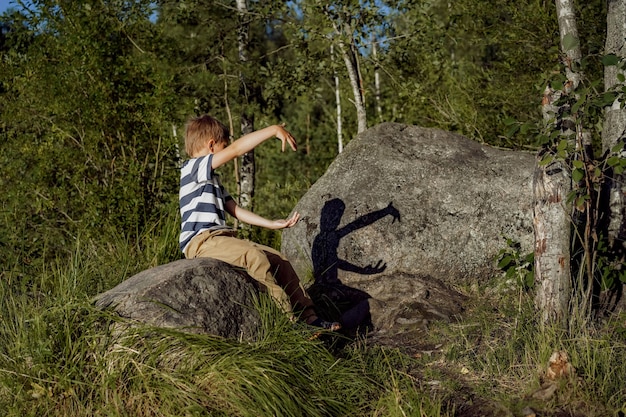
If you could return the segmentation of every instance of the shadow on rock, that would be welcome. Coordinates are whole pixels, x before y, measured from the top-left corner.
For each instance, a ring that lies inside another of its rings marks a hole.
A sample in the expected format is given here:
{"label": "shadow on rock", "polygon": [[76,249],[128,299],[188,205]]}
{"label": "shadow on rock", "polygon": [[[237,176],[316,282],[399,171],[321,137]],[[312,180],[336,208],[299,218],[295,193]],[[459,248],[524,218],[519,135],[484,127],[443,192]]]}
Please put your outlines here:
{"label": "shadow on rock", "polygon": [[320,217],[320,231],[314,240],[311,251],[315,282],[308,291],[320,309],[326,311],[333,320],[339,320],[347,334],[355,335],[359,332],[364,332],[373,330],[371,314],[371,296],[365,291],[345,285],[338,279],[338,271],[342,270],[364,275],[372,275],[381,273],[386,269],[386,265],[382,260],[378,260],[376,264],[361,266],[346,261],[338,256],[338,249],[342,238],[353,232],[389,215],[393,217],[393,221],[400,220],[400,213],[391,203],[384,209],[369,213],[342,227],[340,226],[345,210],[345,204],[340,198],[335,198],[326,202],[322,209]]}
{"label": "shadow on rock", "polygon": [[[382,259],[366,265],[357,265],[340,258],[339,247],[342,239],[351,233],[367,226],[387,216],[392,216],[392,223],[401,219],[400,213],[391,203],[383,209],[368,213],[341,227],[340,226],[346,208],[344,202],[337,197],[325,202],[321,212],[319,233],[314,239],[311,251],[315,282],[309,289],[309,293],[321,310],[327,313],[328,318],[341,321],[345,334],[353,337],[360,334],[375,334],[379,340],[397,337],[402,334],[412,337],[425,330],[430,320],[449,320],[454,316],[461,313],[464,297],[434,278],[401,273],[385,274],[386,262]],[[346,284],[339,279],[340,271],[346,271],[362,277],[358,282]]]}

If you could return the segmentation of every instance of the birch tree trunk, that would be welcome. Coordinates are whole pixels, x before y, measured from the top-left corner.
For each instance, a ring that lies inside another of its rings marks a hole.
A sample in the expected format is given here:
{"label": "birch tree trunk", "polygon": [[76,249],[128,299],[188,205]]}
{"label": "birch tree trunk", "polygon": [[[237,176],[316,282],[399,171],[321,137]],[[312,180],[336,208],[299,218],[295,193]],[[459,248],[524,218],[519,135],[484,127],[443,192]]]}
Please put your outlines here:
{"label": "birch tree trunk", "polygon": [[556,0],[556,8],[559,27],[561,52],[565,55],[565,66],[566,76],[568,80],[572,84],[569,88],[568,92],[576,88],[580,82],[581,75],[577,68],[577,64],[580,64],[582,56],[575,14],[574,0]]}
{"label": "birch tree trunk", "polygon": [[570,265],[570,250],[571,228],[570,211],[566,202],[567,193],[571,190],[571,182],[570,177],[562,162],[558,161],[546,166],[536,165],[533,183],[533,221],[535,241],[534,247],[535,257],[535,285],[536,289],[535,304],[541,316],[542,324],[557,323],[566,326],[569,310],[569,303],[572,291]]}
{"label": "birch tree trunk", "polygon": [[[566,164],[558,159],[547,165],[536,164],[533,186],[533,220],[535,239],[535,284],[536,288],[535,305],[541,315],[542,324],[557,323],[566,327],[569,315],[569,305],[572,295],[572,288],[570,262],[571,254],[570,246],[572,225],[571,218],[571,208],[567,202],[567,196],[572,188],[571,178]],[[574,120],[561,117],[562,110],[554,106],[554,102],[563,94],[569,94],[579,85],[581,75],[577,70],[581,57],[578,34],[575,17],[573,0],[556,0],[556,7],[559,26],[561,50],[565,60],[564,64],[567,80],[562,91],[547,90],[543,100],[544,118],[554,121],[554,128],[561,128],[563,137],[573,142],[577,128]]]}
{"label": "birch tree trunk", "polygon": [[[357,133],[361,133],[367,129],[367,118],[363,90],[363,83],[359,68],[358,57],[358,51],[354,44],[353,31],[350,25],[345,21],[337,23],[326,9],[325,14],[327,18],[331,23],[335,34],[340,52],[345,64],[353,94],[357,117]],[[344,36],[350,40],[350,45],[345,45]]]}
{"label": "birch tree trunk", "polygon": [[343,149],[342,127],[341,102],[340,97],[339,82],[339,78],[335,66],[334,47],[331,43],[330,48],[331,60],[333,67],[333,72],[335,87],[336,110],[337,120],[337,131],[338,149],[338,153],[342,153]]}
{"label": "birch tree trunk", "polygon": [[372,54],[374,61],[375,66],[374,71],[375,87],[375,91],[376,109],[379,122],[383,122],[381,102],[380,91],[380,67],[377,54],[378,42],[376,37],[374,34],[372,45]]}
{"label": "birch tree trunk", "polygon": [[361,82],[357,67],[357,60],[358,58],[354,53],[353,49],[347,47],[339,35],[338,45],[346,67],[353,92],[354,100],[354,104],[356,108],[357,116],[357,133],[361,133],[367,129],[367,119],[364,101],[361,86],[362,80]]}
{"label": "birch tree trunk", "polygon": [[[253,199],[255,187],[255,163],[254,150],[243,155],[239,175],[239,206],[248,210],[253,210]],[[239,60],[242,66],[246,66],[248,59],[247,52],[249,41],[249,26],[246,0],[237,0],[236,3],[239,17],[238,38],[238,44]],[[242,70],[240,73],[240,93],[243,109],[241,115],[241,131],[242,135],[250,133],[254,130],[254,120],[253,116],[247,113],[248,101],[248,94],[245,77]]]}
{"label": "birch tree trunk", "polygon": [[[622,252],[626,247],[626,221],[626,176],[613,174],[609,184],[608,231],[609,246]],[[622,58],[626,58],[626,0],[609,0],[607,14],[607,32],[605,48],[607,54],[614,54]],[[618,97],[610,108],[606,109],[602,135],[603,150],[605,154],[611,151],[618,144],[622,143],[621,157],[626,158],[626,152],[623,146],[626,140],[626,109],[621,107],[625,104]],[[605,89],[609,90],[621,84],[618,79],[618,66],[606,66],[604,75]]]}

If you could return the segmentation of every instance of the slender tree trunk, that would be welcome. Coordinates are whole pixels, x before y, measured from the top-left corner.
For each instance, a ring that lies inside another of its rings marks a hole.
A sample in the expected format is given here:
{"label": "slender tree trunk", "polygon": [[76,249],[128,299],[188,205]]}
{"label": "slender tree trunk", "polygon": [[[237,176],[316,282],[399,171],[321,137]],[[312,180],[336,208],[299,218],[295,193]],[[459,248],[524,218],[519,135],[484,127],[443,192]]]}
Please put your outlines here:
{"label": "slender tree trunk", "polygon": [[374,68],[375,90],[376,109],[379,122],[383,122],[382,112],[380,92],[380,66],[378,60],[377,52],[377,48],[378,42],[374,34],[372,45],[372,54],[374,61],[375,66]]}
{"label": "slender tree trunk", "polygon": [[339,77],[335,67],[334,51],[334,47],[331,43],[330,49],[331,59],[333,66],[333,71],[335,87],[336,110],[337,120],[337,131],[338,149],[338,153],[342,153],[343,149],[342,126],[342,112],[340,95],[339,82]]}
{"label": "slender tree trunk", "polygon": [[[608,223],[607,228],[609,244],[613,249],[623,252],[626,248],[626,176],[622,174],[613,174],[609,184],[609,192]],[[609,0],[607,14],[607,32],[605,48],[607,54],[614,54],[622,58],[626,58],[626,0]],[[626,151],[623,146],[626,141],[626,108],[622,108],[624,104],[619,98],[606,110],[602,136],[603,150],[607,155],[616,145],[621,144],[621,157],[626,158]],[[622,83],[618,79],[618,66],[606,66],[605,71],[605,89],[609,90]]]}
{"label": "slender tree trunk", "polygon": [[354,55],[353,50],[347,47],[340,37],[338,43],[348,74],[354,97],[354,103],[357,113],[357,133],[361,133],[367,129],[367,119],[364,101],[361,86],[361,82],[357,67],[357,62],[358,57]]}
{"label": "slender tree trunk", "polygon": [[[605,45],[605,52],[608,54],[614,54],[622,58],[626,58],[625,42],[626,30],[626,0],[609,0],[607,14],[607,33]],[[626,127],[626,109],[621,108],[622,100],[616,99],[612,106],[606,109],[605,120],[603,127],[602,136],[603,150],[608,151],[617,144]],[[617,66],[606,66],[604,75],[605,90],[609,90],[621,84],[618,79],[618,70]]]}
{"label": "slender tree trunk", "polygon": [[575,14],[574,0],[556,0],[556,9],[559,27],[561,46],[561,51],[565,56],[565,64],[566,76],[568,80],[573,85],[565,87],[570,87],[568,92],[576,88],[580,82],[581,76],[576,67],[576,64],[579,64],[582,56]]}
{"label": "slender tree trunk", "polygon": [[[224,104],[228,119],[228,124],[230,135],[229,139],[229,143],[231,143],[233,138],[234,130],[234,124],[233,117],[230,105],[229,96],[228,75],[224,64],[226,60],[222,60],[223,65],[224,95]],[[240,194],[239,166],[238,159],[235,157],[233,166],[234,175],[237,186],[237,194]],[[239,224],[238,219],[235,218],[233,225],[234,229],[239,229]]]}
{"label": "slender tree trunk", "polygon": [[[243,155],[239,176],[239,205],[244,209],[253,210],[253,199],[255,187],[255,163],[254,150]],[[246,0],[236,0],[238,15],[240,20],[238,34],[238,45],[239,59],[242,66],[246,65],[248,61],[247,52],[249,41],[249,27]],[[243,136],[254,131],[254,116],[247,113],[249,103],[245,77],[242,70],[240,73],[240,93],[243,103],[243,110],[241,114],[241,132]]]}
{"label": "slender tree trunk", "polygon": [[307,113],[306,122],[306,138],[305,142],[306,156],[310,156],[311,152],[310,141],[310,135],[311,117],[310,113]]}
{"label": "slender tree trunk", "polygon": [[[533,220],[535,239],[535,279],[536,289],[535,304],[540,313],[543,324],[556,323],[566,326],[569,315],[569,305],[572,295],[572,285],[570,264],[571,252],[571,205],[567,203],[567,196],[572,188],[571,178],[564,161],[555,160],[547,165],[536,164],[533,186],[534,203]],[[547,89],[543,101],[544,117],[554,122],[553,128],[561,129],[563,137],[575,144],[575,139],[579,133],[575,119],[561,117],[562,110],[553,105],[559,96],[573,92],[580,82],[581,75],[577,70],[577,64],[582,60],[575,17],[573,0],[555,0],[559,26],[561,49],[565,60],[564,64],[567,80],[561,92]],[[538,159],[542,157],[542,150]]]}
{"label": "slender tree trunk", "polygon": [[[331,22],[333,26],[340,52],[344,61],[353,93],[355,106],[357,114],[357,133],[361,133],[367,129],[367,117],[362,86],[363,85],[358,64],[358,51],[351,41],[351,45],[346,45],[343,39],[344,34],[335,21],[327,13],[327,17]],[[349,24],[344,23],[345,36],[352,40],[353,38],[352,31]]]}
{"label": "slender tree trunk", "polygon": [[181,161],[180,149],[179,145],[179,141],[177,133],[177,128],[176,124],[172,123],[172,135],[174,139],[175,147],[175,158],[177,165],[179,165]]}

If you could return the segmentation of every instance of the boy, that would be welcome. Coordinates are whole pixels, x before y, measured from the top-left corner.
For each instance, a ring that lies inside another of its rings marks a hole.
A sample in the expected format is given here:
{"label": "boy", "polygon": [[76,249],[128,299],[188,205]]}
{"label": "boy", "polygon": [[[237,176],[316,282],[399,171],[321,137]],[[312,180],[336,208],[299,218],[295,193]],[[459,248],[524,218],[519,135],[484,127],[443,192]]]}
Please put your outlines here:
{"label": "boy", "polygon": [[246,269],[250,276],[261,283],[288,314],[297,313],[307,324],[335,331],[341,327],[339,323],[324,321],[317,316],[311,299],[305,290],[288,260],[279,252],[271,248],[236,238],[236,231],[226,226],[225,212],[243,222],[271,229],[280,229],[294,226],[299,219],[297,211],[290,219],[268,220],[238,206],[221,184],[215,169],[253,149],[268,139],[275,137],[281,140],[283,153],[287,142],[295,152],[296,142],[292,135],[280,125],[271,126],[248,134],[228,145],[229,131],[223,124],[210,116],[205,115],[190,119],[186,126],[185,149],[191,159],[185,162],[181,168],[180,209],[182,219],[181,223],[180,246],[186,258],[211,257]]}

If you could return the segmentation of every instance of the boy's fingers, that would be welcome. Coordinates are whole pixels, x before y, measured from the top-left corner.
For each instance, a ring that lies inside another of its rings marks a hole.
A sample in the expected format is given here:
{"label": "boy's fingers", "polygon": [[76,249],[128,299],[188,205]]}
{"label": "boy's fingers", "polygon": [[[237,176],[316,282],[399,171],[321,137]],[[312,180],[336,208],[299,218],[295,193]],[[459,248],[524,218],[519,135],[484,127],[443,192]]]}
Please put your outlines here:
{"label": "boy's fingers", "polygon": [[298,212],[295,212],[292,216],[292,217],[286,220],[286,227],[293,227],[298,221],[300,216]]}
{"label": "boy's fingers", "polygon": [[289,140],[290,145],[293,151],[296,151],[297,149],[297,145],[295,140],[291,134],[290,134],[288,138]]}

